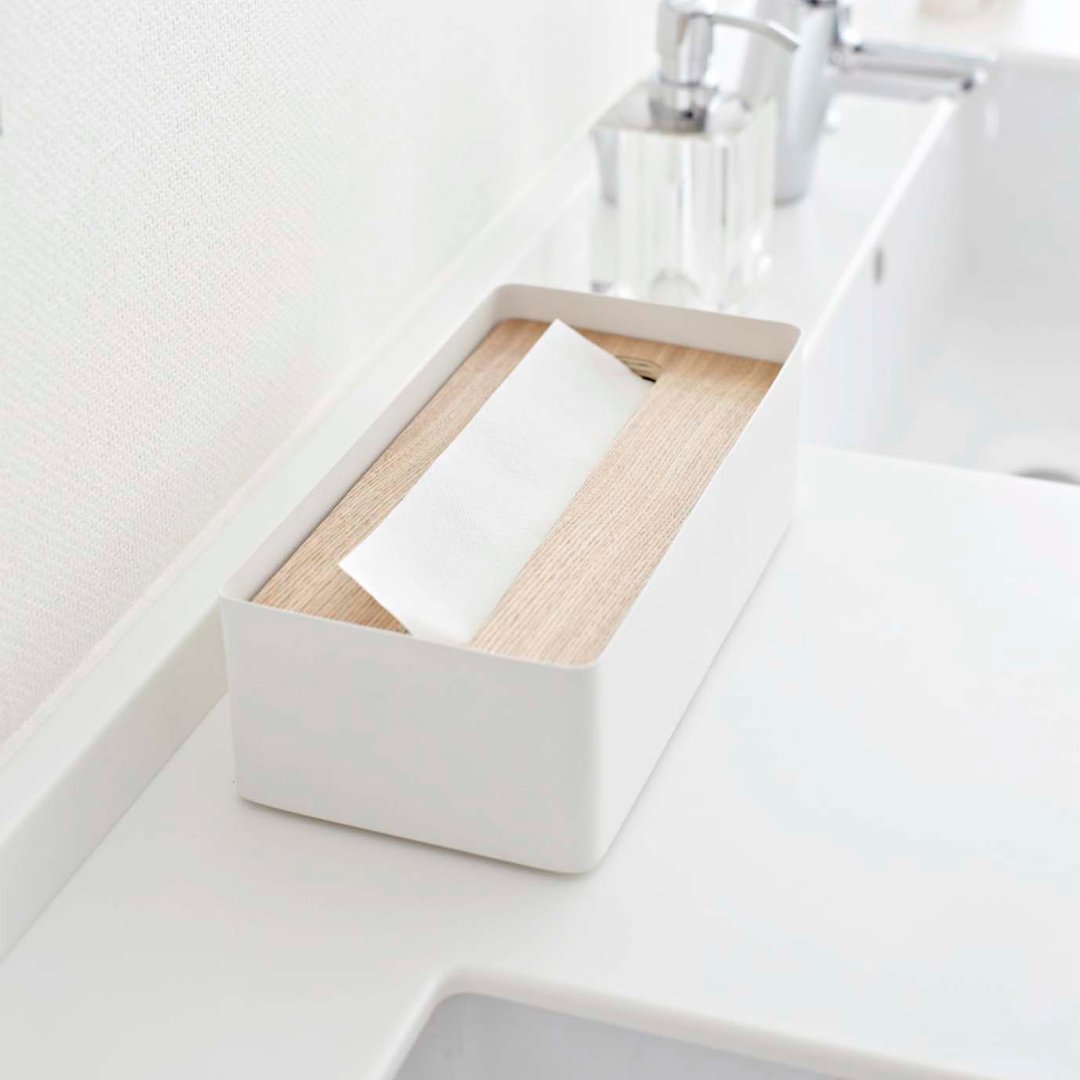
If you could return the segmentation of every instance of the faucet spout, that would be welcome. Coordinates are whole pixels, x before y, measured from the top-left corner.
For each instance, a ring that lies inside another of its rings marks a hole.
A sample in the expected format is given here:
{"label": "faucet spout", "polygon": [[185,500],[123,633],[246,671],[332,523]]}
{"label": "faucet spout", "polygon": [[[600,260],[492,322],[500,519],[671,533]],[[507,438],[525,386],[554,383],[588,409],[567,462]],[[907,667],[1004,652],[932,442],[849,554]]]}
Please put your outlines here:
{"label": "faucet spout", "polygon": [[985,82],[997,58],[993,53],[942,49],[913,45],[866,41],[849,29],[842,40],[835,60],[843,79],[838,89],[854,92],[884,96],[928,97],[957,94],[974,90]]}
{"label": "faucet spout", "polygon": [[[946,50],[912,45],[865,41],[852,25],[852,0],[758,0],[756,12],[785,26],[799,36],[804,45],[788,67],[778,98],[779,115],[776,200],[782,203],[801,199],[810,185],[820,137],[833,96],[839,91],[900,98],[925,98],[956,94],[976,88],[985,80],[996,59],[992,54]],[[747,59],[751,72],[765,63],[759,51]]]}

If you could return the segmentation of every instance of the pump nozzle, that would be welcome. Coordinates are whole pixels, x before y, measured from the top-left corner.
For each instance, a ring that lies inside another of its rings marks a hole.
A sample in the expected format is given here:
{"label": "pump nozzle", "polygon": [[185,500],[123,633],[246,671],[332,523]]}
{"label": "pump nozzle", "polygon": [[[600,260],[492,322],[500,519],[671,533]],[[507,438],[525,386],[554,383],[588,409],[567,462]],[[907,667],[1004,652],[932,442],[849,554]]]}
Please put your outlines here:
{"label": "pump nozzle", "polygon": [[681,126],[701,120],[715,91],[706,81],[713,44],[713,31],[718,24],[757,34],[789,52],[799,47],[799,38],[779,22],[740,16],[717,11],[714,0],[661,0],[658,10],[657,44],[660,60],[659,76],[652,98],[653,112],[661,119],[666,118]]}

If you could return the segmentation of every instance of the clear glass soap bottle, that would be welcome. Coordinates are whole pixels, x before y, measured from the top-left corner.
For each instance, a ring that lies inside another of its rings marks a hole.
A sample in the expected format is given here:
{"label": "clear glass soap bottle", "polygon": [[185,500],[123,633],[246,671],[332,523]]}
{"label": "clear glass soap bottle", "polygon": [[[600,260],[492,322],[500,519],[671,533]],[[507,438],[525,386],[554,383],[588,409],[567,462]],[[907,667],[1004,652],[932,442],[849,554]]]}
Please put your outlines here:
{"label": "clear glass soap bottle", "polygon": [[716,13],[708,4],[663,0],[659,13],[660,74],[637,86],[602,117],[592,131],[600,165],[601,193],[594,233],[594,288],[654,301],[700,307],[730,308],[746,297],[764,271],[772,217],[776,139],[776,103],[772,96],[751,103],[708,84],[707,73],[714,24],[726,24],[763,34],[787,48],[794,48],[798,40],[777,24]]}

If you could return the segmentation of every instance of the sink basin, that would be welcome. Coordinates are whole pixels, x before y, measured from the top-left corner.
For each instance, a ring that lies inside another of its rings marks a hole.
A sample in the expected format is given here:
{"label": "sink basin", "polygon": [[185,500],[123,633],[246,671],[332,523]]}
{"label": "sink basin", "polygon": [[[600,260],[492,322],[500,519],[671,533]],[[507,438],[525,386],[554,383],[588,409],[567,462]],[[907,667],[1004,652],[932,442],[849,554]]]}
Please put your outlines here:
{"label": "sink basin", "polygon": [[1035,59],[1004,62],[984,91],[963,100],[901,192],[876,245],[867,250],[854,278],[807,358],[804,438],[824,444],[985,470],[1080,483],[1080,64]]}
{"label": "sink basin", "polygon": [[394,1080],[640,1080],[822,1080],[824,1075],[512,1002],[484,995],[459,994],[444,1000],[435,1010]]}

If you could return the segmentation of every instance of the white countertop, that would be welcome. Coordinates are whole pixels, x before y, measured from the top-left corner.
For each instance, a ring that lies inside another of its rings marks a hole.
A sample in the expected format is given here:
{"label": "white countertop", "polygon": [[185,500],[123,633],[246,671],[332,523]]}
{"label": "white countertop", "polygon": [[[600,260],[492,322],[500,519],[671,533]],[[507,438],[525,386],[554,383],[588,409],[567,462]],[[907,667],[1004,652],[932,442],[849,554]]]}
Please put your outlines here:
{"label": "white countertop", "polygon": [[1080,497],[1065,486],[826,450],[806,450],[799,514],[608,858],[589,876],[559,877],[247,805],[233,793],[227,703],[217,707],[10,955],[0,971],[4,1075],[14,1078],[386,1077],[435,999],[460,988],[488,991],[849,1075],[940,1075],[1065,1078],[1080,1072],[1075,821],[1080,685]]}
{"label": "white countertop", "polygon": [[[384,1080],[437,1000],[460,989],[489,992],[844,1075],[1068,1078],[1080,1075],[1080,879],[1075,854],[1080,704],[1080,497],[1069,487],[835,451],[807,449],[797,518],[606,861],[586,877],[558,877],[246,805],[233,792],[226,703],[219,704],[0,966],[0,1074],[20,1080],[234,1077]],[[794,318],[813,331],[892,195],[896,163],[917,157],[950,106],[851,102],[842,132],[824,149],[818,188],[804,205],[778,218],[776,243],[799,254],[801,274],[779,274],[754,313]],[[1030,1],[1000,4],[984,19],[988,43],[1049,52],[1052,35]],[[557,229],[525,261],[536,281],[577,241]],[[901,10],[886,18],[877,3],[866,25],[917,37],[930,33]],[[871,138],[881,173],[853,175],[843,155]],[[1058,3],[1058,52],[1080,49],[1067,33],[1076,6]]]}

